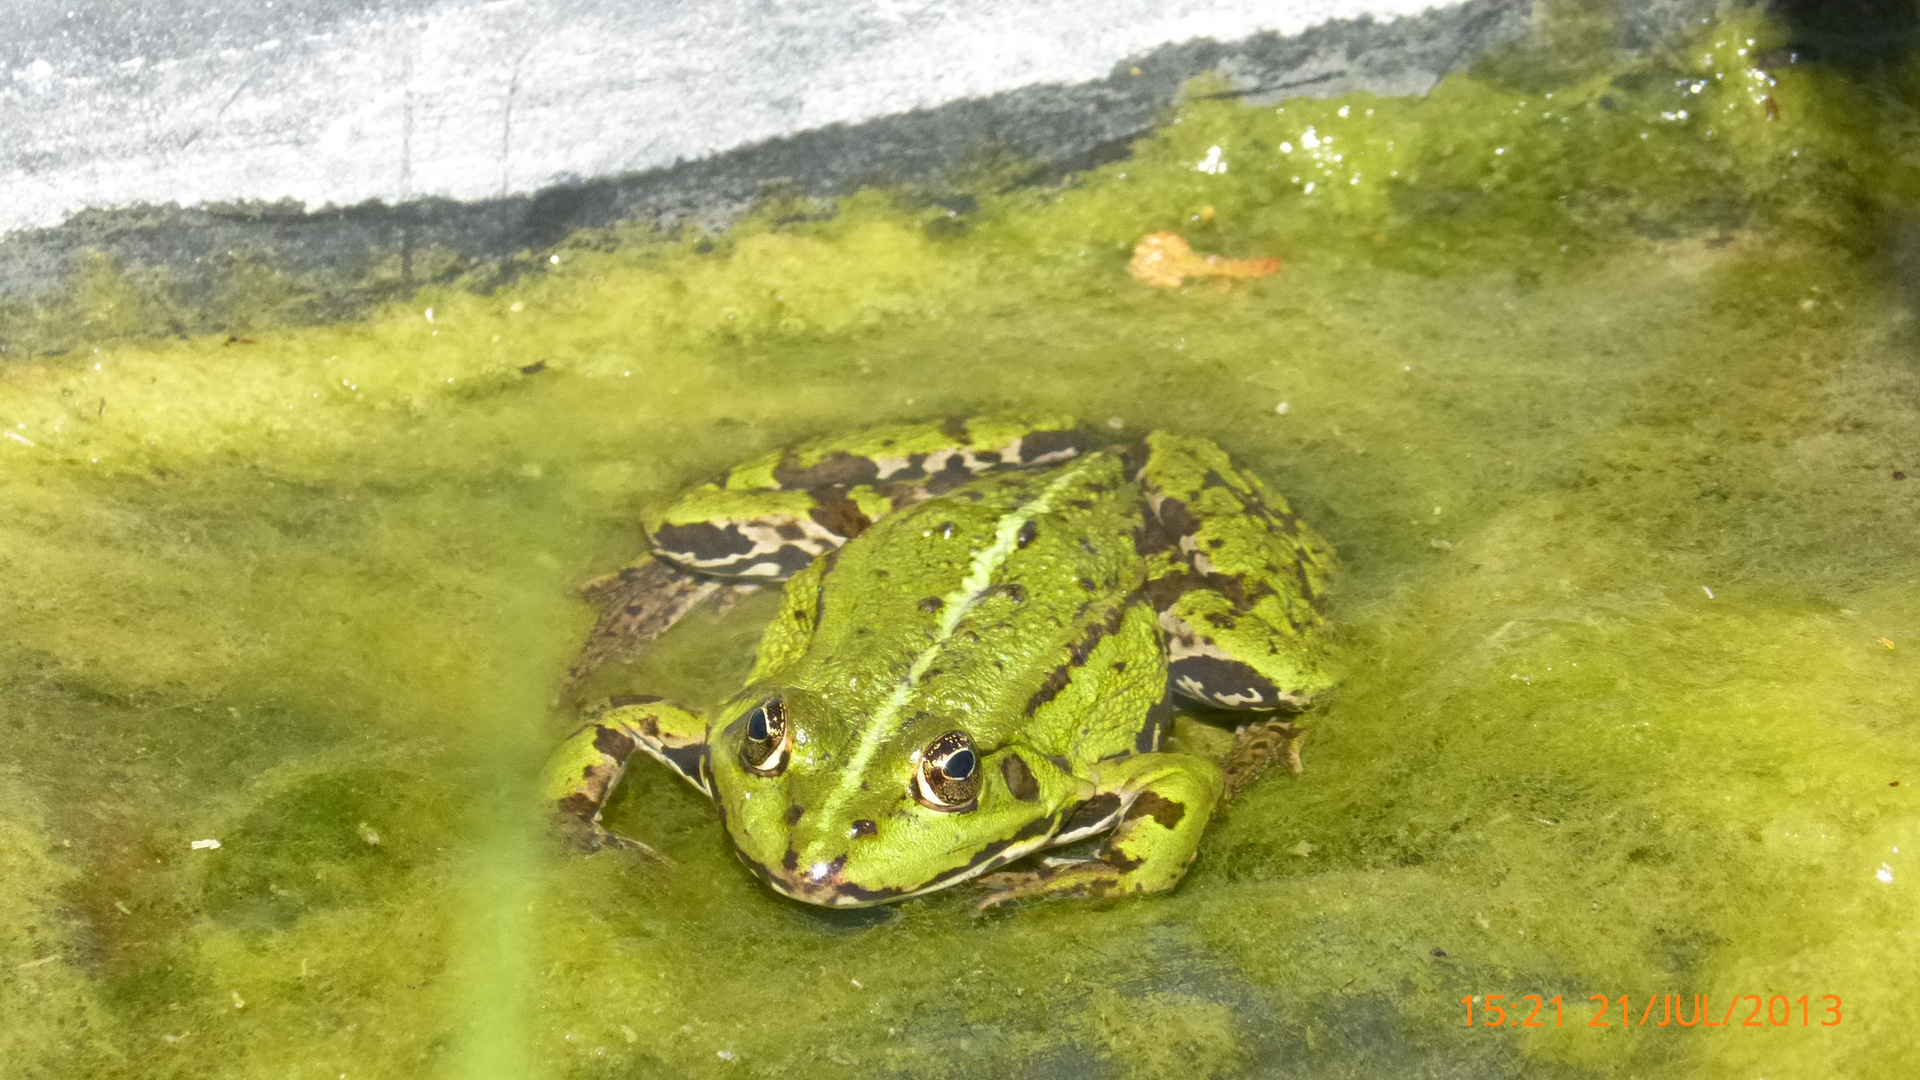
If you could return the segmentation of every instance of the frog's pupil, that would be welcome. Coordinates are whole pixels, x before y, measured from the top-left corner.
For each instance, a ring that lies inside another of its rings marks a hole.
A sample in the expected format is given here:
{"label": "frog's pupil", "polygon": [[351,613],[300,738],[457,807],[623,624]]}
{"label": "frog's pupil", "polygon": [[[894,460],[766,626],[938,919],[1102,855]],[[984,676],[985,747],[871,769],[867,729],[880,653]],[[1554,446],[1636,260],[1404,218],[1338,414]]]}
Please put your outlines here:
{"label": "frog's pupil", "polygon": [[975,754],[969,749],[961,749],[952,754],[946,761],[944,770],[950,779],[959,780],[965,780],[973,773],[976,763]]}
{"label": "frog's pupil", "polygon": [[748,737],[752,740],[758,742],[768,740],[770,733],[767,713],[764,707],[756,707],[750,715],[748,722]]}

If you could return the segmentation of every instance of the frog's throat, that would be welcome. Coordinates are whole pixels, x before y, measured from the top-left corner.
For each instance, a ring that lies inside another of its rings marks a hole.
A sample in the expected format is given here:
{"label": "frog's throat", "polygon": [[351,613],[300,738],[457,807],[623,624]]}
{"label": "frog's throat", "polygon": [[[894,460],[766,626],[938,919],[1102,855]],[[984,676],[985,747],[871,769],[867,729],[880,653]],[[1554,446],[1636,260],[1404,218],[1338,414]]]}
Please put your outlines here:
{"label": "frog's throat", "polygon": [[866,768],[880,748],[899,731],[901,713],[914,690],[969,610],[989,590],[995,576],[1018,545],[1020,531],[1032,519],[1051,511],[1053,500],[1099,460],[1091,456],[1066,469],[1036,497],[1012,509],[998,523],[993,541],[975,555],[968,574],[954,592],[946,596],[932,640],[915,659],[907,672],[867,725],[861,740],[824,808],[824,820],[836,820],[859,787]]}

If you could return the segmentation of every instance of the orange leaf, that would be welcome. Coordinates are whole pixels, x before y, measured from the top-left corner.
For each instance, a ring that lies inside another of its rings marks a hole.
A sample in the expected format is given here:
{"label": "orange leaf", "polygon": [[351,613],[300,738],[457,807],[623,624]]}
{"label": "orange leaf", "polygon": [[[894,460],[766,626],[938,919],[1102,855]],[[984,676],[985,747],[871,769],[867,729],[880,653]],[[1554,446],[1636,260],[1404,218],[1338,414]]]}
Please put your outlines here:
{"label": "orange leaf", "polygon": [[1185,239],[1173,232],[1158,232],[1147,236],[1137,245],[1128,267],[1131,276],[1146,284],[1163,288],[1177,288],[1189,277],[1250,278],[1268,276],[1278,271],[1281,265],[1280,258],[1250,259],[1229,259],[1216,255],[1203,256],[1195,253]]}

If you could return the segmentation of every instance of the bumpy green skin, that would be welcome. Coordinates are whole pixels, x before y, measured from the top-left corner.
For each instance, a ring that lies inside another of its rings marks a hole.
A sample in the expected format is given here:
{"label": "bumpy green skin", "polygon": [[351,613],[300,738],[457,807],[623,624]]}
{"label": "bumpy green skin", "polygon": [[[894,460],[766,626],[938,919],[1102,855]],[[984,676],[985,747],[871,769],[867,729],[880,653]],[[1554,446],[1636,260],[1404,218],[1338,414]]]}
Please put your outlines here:
{"label": "bumpy green skin", "polygon": [[[1332,549],[1294,516],[1285,500],[1252,475],[1235,469],[1224,451],[1210,441],[1158,432],[1148,436],[1149,458],[1142,477],[1146,497],[1163,532],[1174,538],[1172,547],[1150,559],[1148,592],[1161,610],[1178,688],[1188,696],[1223,708],[1304,708],[1311,696],[1330,685],[1317,633],[1323,621],[1318,605],[1332,565]],[[1267,684],[1237,686],[1230,672],[1235,663],[1250,666]]]}
{"label": "bumpy green skin", "polygon": [[[1211,442],[1157,433],[1129,451],[1087,450],[1071,422],[993,419],[888,429],[810,445],[747,465],[676,503],[655,525],[656,554],[701,572],[788,580],[782,609],[766,632],[746,687],[703,717],[655,699],[615,700],[549,763],[546,792],[568,813],[597,827],[599,809],[635,749],[657,758],[715,799],[742,861],[773,888],[799,900],[831,906],[868,906],[951,886],[1048,847],[1104,834],[1093,856],[1045,861],[987,898],[1150,892],[1173,888],[1191,861],[1222,786],[1213,762],[1158,749],[1175,693],[1212,704],[1263,711],[1299,707],[1329,683],[1313,640],[1331,551]],[[915,796],[913,778],[930,743],[954,730],[967,732],[979,757],[978,797],[963,809],[936,809]],[[741,760],[749,713],[777,698],[793,737],[780,774],[759,776]]]}

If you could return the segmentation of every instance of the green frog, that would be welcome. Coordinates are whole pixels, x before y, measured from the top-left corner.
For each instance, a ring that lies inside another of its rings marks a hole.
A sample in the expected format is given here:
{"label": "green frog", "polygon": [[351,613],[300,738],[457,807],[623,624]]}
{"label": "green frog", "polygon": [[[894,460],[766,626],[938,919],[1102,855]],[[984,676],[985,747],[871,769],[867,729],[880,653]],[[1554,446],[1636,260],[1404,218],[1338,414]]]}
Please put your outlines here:
{"label": "green frog", "polygon": [[[1179,701],[1286,718],[1330,684],[1319,636],[1332,551],[1277,495],[1208,440],[1156,431],[1137,444],[1102,448],[1070,418],[988,418],[876,429],[768,455],[686,494],[650,523],[651,554],[599,588],[609,608],[575,675],[610,653],[606,641],[645,639],[721,588],[784,581],[784,594],[741,691],[704,712],[649,697],[613,698],[554,754],[544,791],[594,843],[638,846],[607,834],[598,815],[636,751],[649,755],[713,800],[742,863],[775,891],[807,903],[850,908],[895,901],[986,877],[985,907],[1030,897],[1120,895],[1170,890],[1186,872],[1224,788],[1219,763],[1162,747]],[[1074,850],[995,874],[1018,859],[1081,841]]]}

